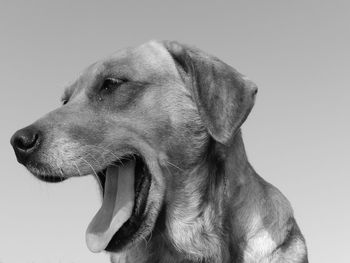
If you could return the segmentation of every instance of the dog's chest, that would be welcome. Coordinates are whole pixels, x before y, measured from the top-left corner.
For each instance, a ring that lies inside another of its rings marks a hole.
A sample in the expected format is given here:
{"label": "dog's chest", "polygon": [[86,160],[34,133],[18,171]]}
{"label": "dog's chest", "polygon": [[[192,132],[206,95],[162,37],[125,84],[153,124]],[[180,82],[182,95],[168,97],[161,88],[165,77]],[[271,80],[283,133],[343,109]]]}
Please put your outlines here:
{"label": "dog's chest", "polygon": [[272,253],[276,248],[276,243],[270,233],[265,228],[261,217],[257,214],[251,218],[250,226],[246,232],[246,241],[245,245],[243,249],[243,263],[262,262],[260,263],[270,262],[270,257]]}
{"label": "dog's chest", "polygon": [[261,230],[249,239],[247,243],[243,253],[244,257],[244,262],[246,263],[261,262],[261,263],[270,262],[269,256],[270,256],[272,251],[276,248],[276,244],[275,242],[271,237],[269,233],[265,230]]}

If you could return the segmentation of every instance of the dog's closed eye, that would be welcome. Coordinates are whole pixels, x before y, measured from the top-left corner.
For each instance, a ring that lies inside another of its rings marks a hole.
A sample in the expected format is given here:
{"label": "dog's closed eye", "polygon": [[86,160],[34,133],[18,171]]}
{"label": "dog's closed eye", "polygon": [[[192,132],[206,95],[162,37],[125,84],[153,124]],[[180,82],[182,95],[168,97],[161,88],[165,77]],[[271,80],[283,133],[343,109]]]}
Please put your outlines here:
{"label": "dog's closed eye", "polygon": [[101,87],[100,91],[104,93],[108,93],[113,91],[123,84],[127,82],[127,80],[126,79],[118,78],[106,78],[103,83]]}

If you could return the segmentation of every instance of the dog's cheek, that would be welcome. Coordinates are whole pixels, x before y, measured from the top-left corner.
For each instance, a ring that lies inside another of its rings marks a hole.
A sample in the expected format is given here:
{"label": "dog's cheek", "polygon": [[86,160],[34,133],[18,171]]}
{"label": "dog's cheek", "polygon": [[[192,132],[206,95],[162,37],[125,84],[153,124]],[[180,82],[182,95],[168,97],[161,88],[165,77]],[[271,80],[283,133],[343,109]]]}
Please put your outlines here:
{"label": "dog's cheek", "polygon": [[166,154],[171,162],[183,169],[187,169],[198,163],[202,158],[209,141],[210,137],[205,127],[201,124],[200,120],[195,121],[195,119],[191,120],[193,121],[185,122],[178,126],[172,131],[171,135],[167,138],[166,145]]}

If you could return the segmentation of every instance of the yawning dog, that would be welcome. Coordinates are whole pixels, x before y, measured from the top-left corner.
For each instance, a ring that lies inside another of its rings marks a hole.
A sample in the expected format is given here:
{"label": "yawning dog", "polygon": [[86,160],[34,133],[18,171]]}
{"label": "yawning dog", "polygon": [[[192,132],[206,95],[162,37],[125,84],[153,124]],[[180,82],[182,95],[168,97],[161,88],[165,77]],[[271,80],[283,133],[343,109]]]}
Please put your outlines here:
{"label": "yawning dog", "polygon": [[255,84],[224,62],[195,48],[172,41],[152,41],[138,47],[125,49],[88,67],[74,83],[66,88],[62,101],[63,105],[27,127],[16,132],[11,139],[18,161],[39,179],[49,182],[59,182],[71,177],[93,174],[102,188],[103,203],[86,230],[87,247],[93,252],[112,251],[112,262],[237,262],[288,262],[303,263],[308,262],[305,242],[294,218],[292,209],[287,199],[273,186],[262,179],[254,170],[247,159],[240,129],[253,106],[257,92]]}

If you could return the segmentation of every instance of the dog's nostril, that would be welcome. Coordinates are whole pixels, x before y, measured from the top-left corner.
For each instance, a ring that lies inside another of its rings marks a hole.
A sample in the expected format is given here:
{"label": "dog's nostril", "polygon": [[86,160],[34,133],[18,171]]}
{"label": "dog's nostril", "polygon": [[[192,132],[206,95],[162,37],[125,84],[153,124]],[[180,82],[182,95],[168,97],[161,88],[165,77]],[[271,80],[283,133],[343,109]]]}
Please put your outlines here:
{"label": "dog's nostril", "polygon": [[29,129],[27,128],[19,131],[15,133],[11,141],[12,144],[15,149],[15,150],[23,152],[32,150],[37,146],[39,138],[39,135],[37,131],[33,129]]}
{"label": "dog's nostril", "polygon": [[34,137],[30,138],[26,137],[20,137],[15,139],[15,143],[17,147],[18,148],[22,150],[27,150],[33,148],[36,143],[37,139],[38,139],[38,135],[36,134],[35,133]]}

